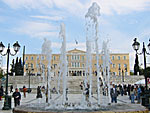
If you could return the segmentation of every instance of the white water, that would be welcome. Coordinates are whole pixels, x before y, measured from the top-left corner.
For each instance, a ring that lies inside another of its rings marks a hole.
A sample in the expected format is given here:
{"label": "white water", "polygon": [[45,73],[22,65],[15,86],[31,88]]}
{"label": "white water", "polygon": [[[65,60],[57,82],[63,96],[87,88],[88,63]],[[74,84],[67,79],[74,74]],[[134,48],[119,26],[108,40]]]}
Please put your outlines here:
{"label": "white water", "polygon": [[[48,62],[47,70],[45,67],[44,73],[42,74],[44,74],[46,70],[47,72],[47,83],[48,97],[48,103],[52,102],[51,101],[51,90],[50,92],[51,88],[50,84],[51,78],[51,51],[52,53],[51,46],[51,42],[49,40],[45,39],[44,38],[44,42],[42,46],[42,53],[45,57],[46,55],[46,58]],[[44,80],[45,80],[45,76],[44,75],[42,76],[44,76],[43,79]]]}
{"label": "white water", "polygon": [[67,65],[66,50],[66,38],[65,29],[65,25],[63,22],[61,25],[60,36],[61,36],[63,41],[62,42],[61,51],[62,61],[61,68],[60,66],[61,70],[60,68],[63,78],[63,103],[66,103],[66,99],[67,93],[66,95],[67,85]]}
{"label": "white water", "polygon": [[91,51],[92,47],[90,46],[92,45],[91,42],[94,38],[95,45],[93,44],[95,47],[96,54],[96,58],[97,64],[96,62],[97,72],[97,91],[98,105],[100,105],[100,83],[99,78],[100,74],[99,65],[99,56],[98,37],[99,39],[98,34],[98,18],[100,15],[100,8],[96,2],[94,2],[90,8],[88,10],[87,14],[85,15],[86,21],[86,39],[87,45],[86,43],[87,47],[86,45],[87,50],[86,48],[87,53],[86,55],[87,57],[86,66],[87,64],[86,71],[87,74],[89,70],[90,80],[89,96],[89,100],[91,101],[92,85],[92,67],[91,63],[92,65],[91,59],[92,61],[91,55],[92,57]]}

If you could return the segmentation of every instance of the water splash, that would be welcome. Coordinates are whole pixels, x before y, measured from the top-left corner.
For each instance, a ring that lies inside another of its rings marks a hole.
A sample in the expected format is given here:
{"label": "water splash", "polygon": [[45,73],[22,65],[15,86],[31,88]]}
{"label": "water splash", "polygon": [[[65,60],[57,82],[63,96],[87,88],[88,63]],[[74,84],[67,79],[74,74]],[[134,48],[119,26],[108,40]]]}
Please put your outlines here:
{"label": "water splash", "polygon": [[[91,63],[92,57],[91,59],[92,53],[91,55],[92,43],[92,42],[94,38],[95,45],[93,44],[93,49],[95,46],[96,56],[97,66],[96,64],[97,70],[97,91],[98,105],[100,105],[100,83],[99,78],[100,74],[99,65],[99,58],[98,43],[98,18],[100,15],[100,8],[99,6],[95,1],[90,8],[89,7],[88,11],[85,16],[86,22],[86,46],[87,50],[86,48],[87,53],[86,55],[87,59],[86,64],[86,73],[89,73],[90,79],[89,97],[90,101],[91,100],[92,86],[92,71],[91,73],[92,65],[92,61]],[[86,82],[86,78],[85,76],[85,80]]]}

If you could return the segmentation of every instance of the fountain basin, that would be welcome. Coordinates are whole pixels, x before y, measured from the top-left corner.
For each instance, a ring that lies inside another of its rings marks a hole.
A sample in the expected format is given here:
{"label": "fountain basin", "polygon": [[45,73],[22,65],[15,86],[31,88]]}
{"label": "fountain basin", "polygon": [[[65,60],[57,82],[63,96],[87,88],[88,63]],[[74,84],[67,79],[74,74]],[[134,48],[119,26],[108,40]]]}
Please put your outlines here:
{"label": "fountain basin", "polygon": [[46,104],[28,104],[26,105],[22,105],[17,107],[13,109],[13,113],[149,113],[148,109],[147,109],[139,104],[113,104],[106,106],[101,106],[98,108],[93,108],[89,107],[85,109],[79,108],[68,108],[70,107],[63,108],[59,107],[61,108],[48,108],[48,105]]}

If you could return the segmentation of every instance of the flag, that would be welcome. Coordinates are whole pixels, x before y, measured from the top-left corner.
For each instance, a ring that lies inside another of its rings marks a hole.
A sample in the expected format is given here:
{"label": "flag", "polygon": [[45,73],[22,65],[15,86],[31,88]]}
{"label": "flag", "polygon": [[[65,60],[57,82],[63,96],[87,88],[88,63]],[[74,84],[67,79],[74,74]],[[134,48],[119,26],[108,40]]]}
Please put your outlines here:
{"label": "flag", "polygon": [[79,41],[75,40],[76,44],[78,44],[78,42]]}

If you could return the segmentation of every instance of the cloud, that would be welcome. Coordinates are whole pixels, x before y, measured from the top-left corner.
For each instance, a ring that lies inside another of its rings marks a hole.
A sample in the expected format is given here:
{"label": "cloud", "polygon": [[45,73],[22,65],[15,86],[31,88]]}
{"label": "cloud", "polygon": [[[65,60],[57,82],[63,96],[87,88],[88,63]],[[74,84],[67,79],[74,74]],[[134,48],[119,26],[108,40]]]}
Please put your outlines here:
{"label": "cloud", "polygon": [[50,38],[58,37],[58,32],[57,34],[58,27],[54,25],[48,23],[44,23],[36,22],[30,21],[32,22],[24,22],[23,25],[17,28],[14,28],[13,32],[14,31],[18,33],[25,34],[35,38],[52,37]]}
{"label": "cloud", "polygon": [[142,10],[150,9],[150,1],[148,0],[93,0],[96,2],[100,5],[101,9],[101,12],[104,14],[113,14],[113,12],[116,12],[118,14],[125,14],[130,13],[134,11],[144,11]]}
{"label": "cloud", "polygon": [[10,6],[12,8],[16,9],[20,8],[33,9],[42,9],[47,7],[48,8],[52,8],[53,4],[53,1],[51,0],[3,0],[3,2]]}
{"label": "cloud", "polygon": [[48,20],[57,21],[63,20],[64,18],[60,16],[31,16],[31,17],[40,19],[44,19]]}
{"label": "cloud", "polygon": [[11,7],[11,8],[15,8],[15,9],[19,8],[34,9],[40,9],[38,10],[44,9],[48,9],[56,7],[64,11],[69,12],[73,14],[81,14],[80,12],[82,12],[82,14],[88,9],[92,3],[92,2],[96,2],[100,5],[101,9],[101,12],[104,14],[113,14],[113,12],[116,12],[118,14],[124,14],[129,13],[135,11],[142,11],[148,9],[149,9],[150,5],[150,1],[148,0],[91,0],[90,2],[82,3],[78,0],[18,0],[4,0],[2,1]]}

